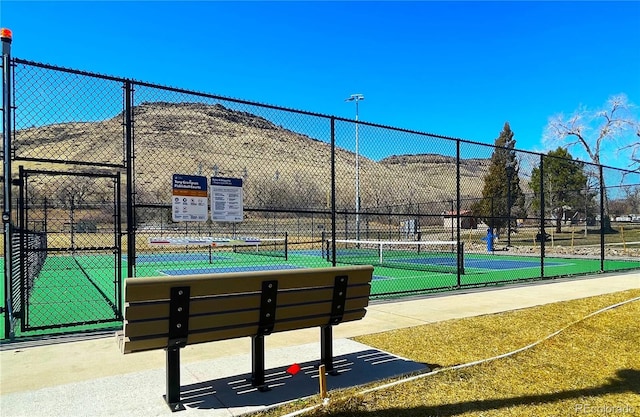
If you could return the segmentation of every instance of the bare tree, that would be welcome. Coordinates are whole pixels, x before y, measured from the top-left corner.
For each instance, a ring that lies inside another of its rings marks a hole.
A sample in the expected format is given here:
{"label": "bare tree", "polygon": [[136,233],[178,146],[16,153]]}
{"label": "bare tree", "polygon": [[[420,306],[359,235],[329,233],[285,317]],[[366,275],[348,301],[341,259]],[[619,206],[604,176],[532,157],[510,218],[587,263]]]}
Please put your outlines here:
{"label": "bare tree", "polygon": [[640,137],[640,122],[634,113],[636,106],[629,102],[625,94],[613,96],[608,100],[605,108],[597,111],[590,111],[584,108],[579,109],[571,116],[567,118],[562,114],[552,116],[547,124],[543,138],[545,142],[566,144],[567,148],[576,145],[580,145],[588,155],[592,162],[596,164],[601,164],[603,148],[606,144],[610,143],[620,149],[628,149],[633,150],[634,145],[639,146],[637,142],[633,143],[634,137]]}
{"label": "bare tree", "polygon": [[58,188],[54,191],[54,195],[58,200],[63,208],[77,207],[87,203],[90,196],[94,197],[97,193],[96,180],[89,178],[84,178],[80,179],[66,177],[58,184]]}
{"label": "bare tree", "polygon": [[[635,112],[636,106],[629,102],[625,94],[619,94],[609,98],[603,110],[590,111],[585,108],[580,108],[571,116],[567,118],[561,114],[550,117],[543,136],[543,141],[554,146],[561,144],[569,148],[577,146],[583,149],[594,164],[602,165],[603,152],[615,149],[619,152],[630,152],[629,159],[631,165],[639,163],[637,155],[640,144],[635,138],[640,137],[640,123]],[[604,178],[600,178],[600,186],[604,195],[604,216],[602,226],[604,230],[610,229],[608,200]]]}
{"label": "bare tree", "polygon": [[631,150],[631,167],[636,168],[640,167],[640,123],[636,123],[635,132],[635,136],[636,136],[635,140],[636,141],[622,147],[622,150]]}

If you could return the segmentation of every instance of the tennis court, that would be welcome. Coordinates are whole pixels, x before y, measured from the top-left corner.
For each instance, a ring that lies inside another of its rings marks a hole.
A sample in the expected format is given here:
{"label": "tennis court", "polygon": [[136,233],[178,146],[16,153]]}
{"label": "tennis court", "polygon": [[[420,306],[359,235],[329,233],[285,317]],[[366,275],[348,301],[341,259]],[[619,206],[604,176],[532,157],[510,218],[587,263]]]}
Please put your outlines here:
{"label": "tennis court", "polygon": [[[384,251],[381,263],[379,251],[364,247],[339,250],[336,257],[337,264],[374,264],[374,277],[372,283],[372,297],[383,297],[398,293],[429,292],[465,286],[478,286],[527,280],[539,279],[541,275],[540,258],[504,253],[465,253],[463,257],[463,272],[458,282],[458,263],[456,249],[449,242],[439,246],[438,251],[421,249],[419,254],[415,251],[393,249],[391,254]],[[245,252],[240,253],[221,248],[212,250],[211,258],[208,253],[165,253],[138,256],[136,270],[138,276],[149,276],[195,274],[323,267],[331,265],[331,259],[327,260],[327,249],[287,249],[286,260],[283,248],[266,255]],[[568,257],[546,257],[544,264],[544,275],[548,277],[578,275],[600,271],[600,260]],[[606,270],[622,270],[640,267],[640,261],[622,260],[605,260]],[[448,253],[440,252],[445,245]]]}
{"label": "tennis court", "polygon": [[[353,247],[336,249],[336,264],[374,264],[374,278],[372,282],[372,297],[398,296],[403,294],[432,292],[468,286],[480,286],[541,278],[540,258],[506,253],[464,253],[459,260],[457,246],[447,242],[437,247],[433,244],[407,245],[391,242],[381,251],[379,244],[373,249],[359,242]],[[112,327],[118,320],[120,296],[114,283],[114,269],[119,265],[113,255],[84,253],[73,255],[48,255],[29,291],[28,319],[33,328],[48,327],[53,329],[30,331],[27,334],[52,333],[57,322],[73,323],[73,330]],[[151,253],[141,253],[136,258],[136,276],[183,275],[325,267],[332,264],[326,248],[290,250],[285,242],[271,242],[263,247],[258,244],[243,246],[197,246],[173,247]],[[569,257],[547,257],[544,261],[544,277],[578,275],[600,271],[600,260]],[[605,260],[605,270],[626,270],[640,267],[640,260]],[[128,258],[124,255],[119,264],[124,278],[128,267]],[[98,322],[94,317],[113,317],[110,322]]]}
{"label": "tennis court", "polygon": [[[239,250],[238,246],[233,248],[190,247],[158,253],[139,254],[136,258],[136,276],[183,275],[325,267],[331,264],[331,258],[327,259],[327,249],[307,249],[293,250],[282,246],[275,248],[270,244],[265,247],[253,246]],[[447,254],[439,249],[428,251],[421,247],[418,255],[415,250],[392,248],[384,252],[382,261],[379,251],[364,247],[339,250],[336,257],[337,264],[374,264],[374,278],[372,286],[372,296],[379,296],[397,292],[428,291],[457,287],[458,283],[458,262],[456,248],[446,241]],[[540,278],[540,258],[506,253],[464,253],[459,285],[478,285]],[[568,276],[600,271],[600,260],[568,257],[546,257],[544,264],[545,276]],[[640,267],[640,260],[605,260],[606,270],[621,270]],[[95,267],[88,273],[100,275],[101,271]],[[95,261],[87,259],[81,264],[96,265]],[[122,266],[124,272],[127,268],[127,259],[125,255]],[[397,245],[398,242],[390,242],[389,246]]]}

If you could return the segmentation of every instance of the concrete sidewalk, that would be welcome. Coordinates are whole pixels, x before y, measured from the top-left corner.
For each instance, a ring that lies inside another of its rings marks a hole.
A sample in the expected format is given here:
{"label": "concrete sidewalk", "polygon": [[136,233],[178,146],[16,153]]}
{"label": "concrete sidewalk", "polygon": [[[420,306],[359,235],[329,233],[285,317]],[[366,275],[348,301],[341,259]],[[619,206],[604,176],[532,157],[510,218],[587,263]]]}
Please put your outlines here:
{"label": "concrete sidewalk", "polygon": [[[2,416],[104,415],[171,415],[162,398],[165,388],[165,356],[163,350],[124,355],[119,352],[113,333],[90,336],[51,338],[36,342],[3,343],[0,355],[0,410]],[[373,301],[363,320],[338,325],[334,329],[336,363],[342,364],[341,376],[328,379],[329,389],[357,385],[405,373],[423,371],[425,366],[352,341],[347,338],[452,319],[489,314],[563,301],[640,288],[640,273],[634,272],[576,278],[436,294],[430,296],[400,299],[386,302]],[[182,393],[186,408],[181,415],[206,413],[215,416],[230,416],[258,410],[286,401],[318,393],[316,362],[319,357],[319,329],[306,329],[273,334],[266,338],[266,364],[276,388],[267,393],[257,393],[239,388],[250,372],[250,344],[247,338],[190,346],[182,350]],[[286,374],[287,366],[299,363],[303,369],[298,375]]]}

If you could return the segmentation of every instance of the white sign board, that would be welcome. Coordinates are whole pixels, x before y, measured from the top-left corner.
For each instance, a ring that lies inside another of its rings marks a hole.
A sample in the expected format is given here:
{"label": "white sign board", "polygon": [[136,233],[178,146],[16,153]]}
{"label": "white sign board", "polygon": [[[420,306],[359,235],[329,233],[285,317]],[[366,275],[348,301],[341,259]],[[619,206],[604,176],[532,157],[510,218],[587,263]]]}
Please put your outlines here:
{"label": "white sign board", "polygon": [[203,222],[207,220],[208,208],[208,197],[207,178],[203,176],[198,176],[173,174],[172,199],[172,217],[173,221],[198,221]]}
{"label": "white sign board", "polygon": [[243,198],[242,179],[236,178],[232,178],[212,177],[210,182],[211,190],[211,220],[218,222],[243,222]]}

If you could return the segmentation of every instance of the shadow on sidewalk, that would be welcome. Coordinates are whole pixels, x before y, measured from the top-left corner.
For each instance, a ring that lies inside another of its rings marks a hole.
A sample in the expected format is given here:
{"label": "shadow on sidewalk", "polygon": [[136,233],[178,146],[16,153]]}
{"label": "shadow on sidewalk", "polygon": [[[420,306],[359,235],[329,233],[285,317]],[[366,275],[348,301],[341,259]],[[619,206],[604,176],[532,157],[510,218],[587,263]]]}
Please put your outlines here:
{"label": "shadow on sidewalk", "polygon": [[[283,403],[319,394],[318,361],[314,361],[266,370],[266,381],[270,390],[264,393],[251,386],[251,374],[246,374],[181,386],[182,404],[189,408],[205,409],[220,408],[240,409],[253,406],[270,407]],[[334,369],[339,375],[327,377],[327,390],[351,387],[411,373],[430,371],[425,365],[402,358],[374,349],[360,351],[334,357]]]}

